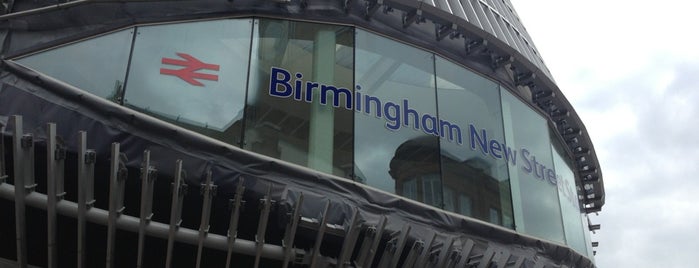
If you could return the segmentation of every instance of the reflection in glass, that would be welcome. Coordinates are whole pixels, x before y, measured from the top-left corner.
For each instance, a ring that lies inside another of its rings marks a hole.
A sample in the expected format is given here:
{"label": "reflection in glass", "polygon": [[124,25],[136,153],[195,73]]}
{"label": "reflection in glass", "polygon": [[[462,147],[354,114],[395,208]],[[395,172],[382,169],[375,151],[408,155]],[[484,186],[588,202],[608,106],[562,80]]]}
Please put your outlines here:
{"label": "reflection in glass", "polygon": [[581,213],[575,181],[574,173],[567,159],[564,147],[558,142],[554,142],[551,147],[552,148],[555,171],[558,176],[557,183],[566,240],[569,246],[576,250],[581,254],[586,255],[586,248],[584,236],[585,231],[579,218]]}
{"label": "reflection in glass", "polygon": [[[352,94],[353,44],[353,28],[339,26],[266,19],[261,19],[255,28],[253,45],[245,136],[245,148],[252,151],[324,172],[346,177],[351,177],[353,136],[352,129],[352,106],[346,107],[347,96]],[[331,86],[338,91],[322,91],[322,86]],[[335,108],[329,98],[343,104]],[[327,104],[321,104],[325,98]]]}
{"label": "reflection in glass", "polygon": [[109,34],[82,41],[22,58],[17,60],[19,63],[101,97],[117,101],[121,94],[121,88],[125,79],[132,39],[133,29],[128,29],[122,31]]}
{"label": "reflection in glass", "polygon": [[517,223],[516,230],[532,235],[561,243],[565,243],[561,212],[551,151],[547,120],[523,102],[509,92],[502,90],[502,107],[506,142],[509,147],[517,149],[517,165],[510,165],[510,171],[515,219]]}
{"label": "reflection in glass", "polygon": [[489,153],[489,147],[482,148],[471,135],[472,130],[476,132],[482,140],[485,132],[488,140],[504,141],[503,128],[499,89],[497,84],[444,59],[436,57],[437,88],[440,122],[448,122],[452,125],[444,124],[442,132],[453,132],[454,137],[445,134],[441,141],[441,164],[445,198],[445,209],[472,217],[513,228],[510,187],[507,167],[509,160],[497,157]]}
{"label": "reflection in glass", "polygon": [[412,184],[415,179],[417,195],[411,198],[442,208],[438,138],[433,133],[437,128],[433,57],[430,53],[357,29],[356,42],[356,57],[355,79],[357,86],[357,92],[363,95],[355,109],[355,173],[359,180],[382,190],[403,195],[403,189],[413,189],[402,185]]}
{"label": "reflection in glass", "polygon": [[126,89],[125,104],[136,109],[152,114],[164,120],[175,123],[232,144],[239,144],[244,104],[252,20],[225,20],[138,27]]}

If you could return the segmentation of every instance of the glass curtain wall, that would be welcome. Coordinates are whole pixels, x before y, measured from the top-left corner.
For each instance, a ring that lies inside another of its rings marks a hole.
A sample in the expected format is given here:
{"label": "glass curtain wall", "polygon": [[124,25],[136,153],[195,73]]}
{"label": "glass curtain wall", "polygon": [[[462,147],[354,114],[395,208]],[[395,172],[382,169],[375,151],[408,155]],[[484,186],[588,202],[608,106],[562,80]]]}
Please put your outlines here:
{"label": "glass curtain wall", "polygon": [[502,103],[505,137],[508,147],[518,149],[517,165],[509,165],[510,171],[510,178],[512,186],[513,204],[517,230],[535,236],[544,238],[561,243],[565,242],[560,203],[558,195],[557,182],[553,164],[548,124],[546,119],[506,90],[502,90]]}
{"label": "glass curtain wall", "polygon": [[565,234],[567,244],[582,254],[586,255],[586,247],[584,237],[582,224],[580,220],[580,209],[576,187],[574,174],[569,161],[567,161],[565,150],[560,143],[553,139],[551,149],[553,153],[553,157],[554,165],[557,176],[558,189]]}
{"label": "glass curtain wall", "polygon": [[252,19],[221,20],[138,27],[134,45],[124,101],[125,105],[223,141],[232,144],[239,144],[241,135],[241,124],[243,115],[252,26]]}
{"label": "glass curtain wall", "polygon": [[355,173],[358,180],[376,188],[401,195],[438,207],[442,207],[442,198],[441,175],[439,163],[439,126],[437,115],[434,70],[434,57],[431,53],[357,29],[356,38],[356,58],[355,79],[356,83],[355,152]]}
{"label": "glass curtain wall", "polygon": [[99,96],[234,145],[275,158],[358,181],[379,189],[450,211],[514,229],[520,232],[569,245],[583,254],[591,254],[587,217],[580,213],[573,169],[563,145],[558,143],[544,116],[496,83],[432,53],[353,27],[269,19],[225,19],[138,27],[99,36],[20,58],[16,61]]}
{"label": "glass curtain wall", "polygon": [[499,88],[498,84],[440,57],[436,58],[437,89],[441,137],[441,166],[444,189],[444,209],[510,228],[514,225],[507,163],[511,161],[512,152],[503,151],[500,141],[504,141],[504,137]]}
{"label": "glass curtain wall", "polygon": [[37,70],[45,74],[59,79],[78,88],[80,88],[98,96],[118,102],[121,95],[122,86],[126,77],[126,73],[133,35],[133,29],[127,29],[70,44],[15,60],[26,66]]}
{"label": "glass curtain wall", "polygon": [[255,25],[252,49],[249,92],[247,102],[245,137],[245,149],[304,166],[320,171],[350,178],[352,172],[353,124],[352,99],[353,93],[353,27],[339,26],[279,20],[259,19]]}

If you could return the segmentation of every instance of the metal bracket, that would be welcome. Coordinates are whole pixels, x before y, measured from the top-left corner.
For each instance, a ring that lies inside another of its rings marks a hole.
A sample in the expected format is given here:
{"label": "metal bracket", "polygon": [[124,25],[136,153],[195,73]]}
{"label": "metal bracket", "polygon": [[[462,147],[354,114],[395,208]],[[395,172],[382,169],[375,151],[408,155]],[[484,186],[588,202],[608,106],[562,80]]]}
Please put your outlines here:
{"label": "metal bracket", "polygon": [[272,203],[271,196],[272,185],[269,185],[267,192],[263,199],[261,201],[261,206],[262,208],[258,225],[257,233],[255,237],[256,248],[255,261],[254,267],[256,268],[259,267],[260,259],[265,241],[266,230]]}
{"label": "metal bracket", "polygon": [[449,256],[452,250],[452,247],[454,242],[454,238],[453,236],[449,236],[445,242],[442,248],[439,252],[438,264],[437,267],[445,267]]}
{"label": "metal bracket", "polygon": [[425,267],[429,259],[433,245],[433,244],[436,239],[436,233],[433,232],[432,235],[430,235],[428,240],[424,242],[424,250],[423,248],[422,253],[418,258],[415,267]]}
{"label": "metal bracket", "polygon": [[452,38],[455,38],[455,35],[451,35],[456,32],[457,28],[457,24],[453,23],[447,23],[449,24],[442,25],[436,24],[435,27],[436,41],[441,41],[444,37],[449,36]]}
{"label": "metal bracket", "polygon": [[202,213],[198,239],[197,262],[196,266],[197,268],[201,267],[201,261],[203,250],[204,241],[209,231],[210,225],[209,226],[210,219],[211,207],[212,199],[216,192],[217,186],[213,184],[212,179],[212,171],[208,169],[206,176],[206,182],[201,185],[201,191],[203,195]]}
{"label": "metal bracket", "polygon": [[123,202],[125,186],[125,181],[128,175],[123,158],[126,158],[120,152],[120,143],[112,143],[111,149],[110,180],[109,208],[108,225],[107,253],[106,260],[106,267],[110,268],[114,266],[114,260],[116,236],[116,219],[120,216],[124,209]]}
{"label": "metal bracket", "polygon": [[145,150],[143,154],[143,159],[140,172],[141,172],[141,196],[140,217],[138,237],[138,250],[137,267],[142,267],[143,263],[143,255],[145,251],[145,231],[146,227],[150,222],[153,215],[152,211],[153,201],[154,182],[157,177],[157,169],[151,165],[150,156],[150,151]]}
{"label": "metal bracket", "polygon": [[465,46],[466,54],[470,55],[471,54],[475,54],[478,52],[483,52],[487,51],[488,41],[484,39],[480,39],[474,40],[465,39]]}
{"label": "metal bracket", "polygon": [[403,24],[403,28],[406,28],[413,24],[413,23],[418,24],[424,22],[425,22],[425,18],[422,15],[422,10],[420,9],[413,9],[403,14],[402,19]]}
{"label": "metal bracket", "polygon": [[367,0],[369,1],[365,1],[365,19],[369,20],[374,14],[383,4],[383,0]]}
{"label": "metal bracket", "polygon": [[470,257],[471,252],[473,249],[475,244],[473,240],[469,239],[467,239],[461,250],[461,256],[459,260],[456,265],[456,267],[463,267],[467,264]]}
{"label": "metal bracket", "polygon": [[387,219],[385,216],[382,216],[376,226],[372,226],[367,229],[364,240],[361,247],[357,260],[356,266],[365,267],[371,267],[374,257],[376,251],[380,242],[386,225]]}
{"label": "metal bracket", "polygon": [[244,179],[240,178],[237,185],[233,203],[233,207],[231,212],[231,216],[229,224],[229,228],[227,233],[228,237],[226,267],[230,267],[232,259],[233,246],[236,238],[237,238],[237,228],[239,220],[242,203],[245,203],[242,199],[245,190],[244,183]]}

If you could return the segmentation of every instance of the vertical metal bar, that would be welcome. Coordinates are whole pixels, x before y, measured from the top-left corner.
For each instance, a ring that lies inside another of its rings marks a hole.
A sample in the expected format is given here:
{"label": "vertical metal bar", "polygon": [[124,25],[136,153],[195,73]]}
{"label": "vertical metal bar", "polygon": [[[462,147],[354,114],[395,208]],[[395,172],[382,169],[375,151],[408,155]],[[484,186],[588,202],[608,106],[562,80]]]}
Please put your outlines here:
{"label": "vertical metal bar", "polygon": [[301,206],[305,197],[301,193],[295,205],[289,222],[286,227],[285,234],[283,241],[282,241],[284,249],[284,255],[283,268],[287,268],[291,259],[293,251],[293,246],[297,229],[298,223],[301,217]]}
{"label": "vertical metal bar", "polygon": [[[522,267],[523,263],[525,259],[523,256],[519,256],[517,260],[516,261],[513,266],[514,268],[518,268]],[[593,265],[592,267],[594,267]]]}
{"label": "vertical metal bar", "polygon": [[6,126],[1,123],[0,124],[0,184],[5,183],[6,178],[5,157],[4,136],[4,131],[5,127]]}
{"label": "vertical metal bar", "polygon": [[341,251],[338,259],[337,266],[341,268],[344,267],[350,258],[355,246],[358,237],[358,233],[359,233],[357,229],[358,225],[358,210],[355,206],[353,209],[353,213],[345,233],[345,237]]}
{"label": "vertical metal bar", "polygon": [[456,265],[456,267],[466,267],[470,258],[471,251],[473,250],[474,244],[473,240],[469,239],[467,239],[467,240],[463,246],[462,245],[461,257],[459,261]]}
{"label": "vertical metal bar", "polygon": [[390,234],[390,239],[384,248],[384,252],[381,257],[379,262],[378,267],[395,267],[402,252],[404,245],[404,240],[410,230],[410,225],[404,224],[402,230]]}
{"label": "vertical metal bar", "polygon": [[142,267],[143,263],[143,254],[145,250],[145,231],[146,227],[150,222],[153,216],[152,209],[153,187],[157,174],[157,170],[150,163],[150,151],[145,149],[141,169],[141,192],[140,215],[138,243],[138,248],[137,267]]}
{"label": "vertical metal bar", "polygon": [[424,242],[420,240],[416,240],[413,244],[410,251],[403,264],[403,268],[413,268],[417,262],[418,257],[422,252],[425,248],[424,246]]}
{"label": "vertical metal bar", "polygon": [[433,232],[431,236],[429,236],[429,238],[425,243],[424,248],[416,263],[415,267],[425,267],[431,253],[433,244],[435,240],[437,234]]}
{"label": "vertical metal bar", "polygon": [[310,264],[310,268],[315,268],[317,265],[317,258],[320,253],[319,253],[322,243],[325,232],[327,221],[327,213],[330,206],[330,201],[328,200],[322,213],[318,232],[313,250],[311,257]]}
{"label": "vertical metal bar", "polygon": [[245,188],[243,185],[245,179],[240,178],[237,185],[230,219],[228,233],[228,242],[227,253],[226,268],[230,267],[232,259],[233,246],[236,238],[237,238],[237,228],[239,220],[241,205],[243,201],[242,200],[243,195]]}
{"label": "vertical metal bar", "polygon": [[209,226],[211,206],[212,199],[216,192],[217,186],[213,185],[212,180],[212,171],[208,170],[205,184],[201,184],[201,191],[204,196],[203,200],[201,222],[199,230],[198,244],[197,257],[197,262],[196,266],[197,268],[201,267],[201,259],[203,251],[203,247],[204,241],[207,235],[209,230]]}
{"label": "vertical metal bar", "polygon": [[497,264],[498,264],[497,268],[505,268],[508,264],[509,259],[511,255],[511,253],[507,250],[503,249],[500,253],[497,260]]}
{"label": "vertical metal bar", "polygon": [[446,266],[446,262],[451,252],[452,246],[454,242],[454,238],[450,235],[445,242],[445,243],[440,251],[438,264],[437,267],[444,267]]}
{"label": "vertical metal bar", "polygon": [[394,254],[390,264],[390,267],[397,267],[399,260],[406,242],[407,238],[408,235],[411,229],[411,225],[405,224],[398,238]]}
{"label": "vertical metal bar", "polygon": [[52,123],[47,123],[47,130],[48,134],[47,141],[47,222],[47,266],[50,268],[56,267],[57,263],[56,237],[57,219],[56,205],[57,201],[57,180],[59,169],[58,171],[59,162],[62,162],[62,158],[60,153],[60,149],[57,143],[56,130],[56,124]]}
{"label": "vertical metal bar", "polygon": [[26,232],[25,203],[26,188],[25,187],[25,176],[29,175],[24,168],[24,164],[28,161],[27,153],[23,147],[24,136],[23,131],[22,117],[16,115],[11,117],[11,121],[14,126],[13,137],[13,148],[15,196],[15,209],[16,231],[17,262],[19,267],[27,267],[27,257]]}
{"label": "vertical metal bar", "polygon": [[126,176],[126,170],[124,165],[120,160],[120,147],[119,143],[112,143],[111,150],[110,179],[110,184],[108,226],[107,253],[106,256],[106,267],[109,268],[114,267],[114,261],[116,233],[116,221],[123,209],[123,193]]}
{"label": "vertical metal bar", "polygon": [[272,186],[270,185],[268,189],[267,193],[262,201],[262,209],[259,222],[258,227],[257,233],[255,237],[256,243],[256,249],[255,262],[254,266],[255,268],[259,267],[260,258],[265,241],[265,237],[267,225],[268,220],[271,207],[271,192]]}
{"label": "vertical metal bar", "polygon": [[490,267],[490,264],[493,257],[495,253],[494,249],[492,247],[488,247],[486,251],[480,260],[479,264],[477,268],[486,268]]}
{"label": "vertical metal bar", "polygon": [[86,239],[85,235],[86,231],[86,216],[89,186],[88,184],[89,176],[93,175],[88,168],[88,159],[87,139],[85,131],[79,131],[78,150],[78,215],[77,219],[78,223],[77,238],[78,239],[77,243],[78,267],[82,268],[86,267],[85,261],[86,253]]}
{"label": "vertical metal bar", "polygon": [[375,236],[370,249],[368,253],[367,260],[366,258],[364,265],[363,263],[363,267],[371,267],[374,257],[382,238],[383,233],[385,229],[385,226],[387,222],[387,218],[384,216],[382,216],[379,224],[377,227],[376,236]]}
{"label": "vertical metal bar", "polygon": [[168,238],[168,243],[166,259],[166,268],[172,267],[172,252],[174,247],[175,235],[181,223],[181,213],[184,195],[186,194],[187,186],[184,182],[186,175],[182,168],[182,160],[177,160],[176,162],[175,177],[172,186],[172,197],[170,217],[170,222]]}

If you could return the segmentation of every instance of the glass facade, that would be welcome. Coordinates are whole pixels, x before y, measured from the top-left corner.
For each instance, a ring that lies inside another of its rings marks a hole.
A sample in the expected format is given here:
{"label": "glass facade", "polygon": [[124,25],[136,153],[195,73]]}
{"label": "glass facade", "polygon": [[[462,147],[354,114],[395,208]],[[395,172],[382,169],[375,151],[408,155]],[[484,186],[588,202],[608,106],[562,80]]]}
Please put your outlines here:
{"label": "glass facade", "polygon": [[356,34],[357,43],[355,53],[356,60],[355,77],[356,87],[359,98],[355,99],[355,173],[358,180],[376,188],[401,195],[404,187],[403,183],[415,184],[417,194],[413,195],[413,199],[438,207],[442,207],[442,197],[439,162],[439,138],[433,134],[437,127],[433,55],[413,47],[384,38],[378,38],[373,34],[357,29]]}
{"label": "glass facade", "polygon": [[557,179],[555,173],[551,151],[551,140],[546,119],[512,94],[502,90],[502,106],[506,140],[508,148],[513,148],[513,154],[520,156],[510,166],[510,176],[513,186],[513,205],[516,219],[520,219],[516,223],[517,230],[536,236],[563,243],[565,241],[557,187]]}
{"label": "glass facade", "polygon": [[87,91],[95,95],[115,101],[119,101],[126,75],[134,29],[128,29],[95,38],[74,43],[19,59],[16,61],[26,66],[37,70],[50,76],[58,78],[67,83]]}
{"label": "glass facade", "polygon": [[259,20],[255,25],[252,51],[246,115],[246,123],[244,148],[249,150],[328,173],[345,177],[351,174],[353,137],[351,105],[347,105],[353,94],[352,79],[354,38],[352,29],[348,27],[278,20]]}
{"label": "glass facade", "polygon": [[437,88],[441,134],[441,167],[443,176],[445,193],[445,209],[448,210],[512,228],[514,224],[507,163],[510,156],[504,157],[504,152],[492,154],[491,141],[504,141],[503,125],[498,84],[471,72],[465,72],[463,68],[438,56],[436,60]]}
{"label": "glass facade", "polygon": [[[219,20],[140,26],[96,37],[15,59],[21,63],[101,97],[244,149],[356,181],[381,190],[449,211],[567,245],[581,253],[590,255],[587,221],[582,222],[573,166],[568,153],[550,130],[548,119],[498,83],[435,54],[355,27],[271,19],[223,19]],[[73,63],[77,54],[89,60]]]}
{"label": "glass facade", "polygon": [[133,108],[232,144],[237,144],[240,140],[241,124],[245,102],[247,64],[239,64],[249,61],[252,20],[219,20],[213,21],[137,27],[134,41],[131,62],[125,87],[124,104]]}

